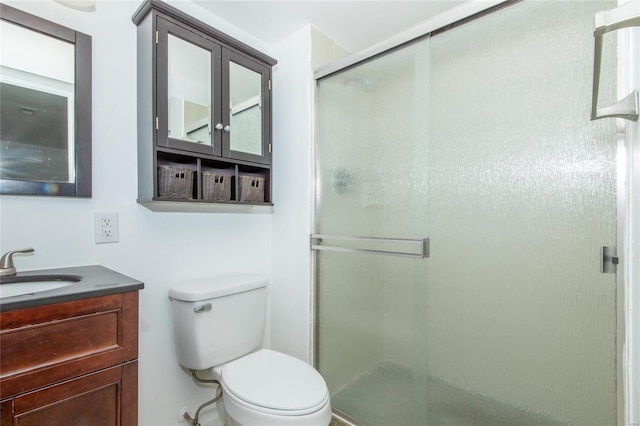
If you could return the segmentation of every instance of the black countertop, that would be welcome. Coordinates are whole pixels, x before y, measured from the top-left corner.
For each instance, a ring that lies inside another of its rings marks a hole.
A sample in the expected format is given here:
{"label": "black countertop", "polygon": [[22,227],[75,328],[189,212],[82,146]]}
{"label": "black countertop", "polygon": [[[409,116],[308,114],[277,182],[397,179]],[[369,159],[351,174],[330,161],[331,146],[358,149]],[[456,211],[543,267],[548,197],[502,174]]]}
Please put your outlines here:
{"label": "black countertop", "polygon": [[[144,288],[144,283],[99,265],[48,269],[20,272],[12,277],[0,277],[0,286],[2,285],[3,280],[10,279],[16,277],[21,278],[51,275],[76,275],[82,278],[79,282],[62,287],[39,292],[8,297],[0,297],[0,307],[0,312],[45,305],[94,297],[140,290]],[[3,292],[0,287],[0,296]]]}

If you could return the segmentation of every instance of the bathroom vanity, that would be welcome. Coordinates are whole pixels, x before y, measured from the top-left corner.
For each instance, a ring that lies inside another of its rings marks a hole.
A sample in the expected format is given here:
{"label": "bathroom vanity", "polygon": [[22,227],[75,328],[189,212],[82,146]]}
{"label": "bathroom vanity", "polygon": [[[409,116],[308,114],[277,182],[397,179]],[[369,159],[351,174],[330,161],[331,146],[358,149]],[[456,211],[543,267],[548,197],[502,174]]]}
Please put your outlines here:
{"label": "bathroom vanity", "polygon": [[48,274],[81,276],[83,280],[62,288],[10,297],[0,298],[0,415],[0,426],[19,425],[66,424],[111,425],[138,425],[137,401],[138,315],[138,291],[144,287],[143,283],[100,266],[88,266],[21,273],[20,278]]}

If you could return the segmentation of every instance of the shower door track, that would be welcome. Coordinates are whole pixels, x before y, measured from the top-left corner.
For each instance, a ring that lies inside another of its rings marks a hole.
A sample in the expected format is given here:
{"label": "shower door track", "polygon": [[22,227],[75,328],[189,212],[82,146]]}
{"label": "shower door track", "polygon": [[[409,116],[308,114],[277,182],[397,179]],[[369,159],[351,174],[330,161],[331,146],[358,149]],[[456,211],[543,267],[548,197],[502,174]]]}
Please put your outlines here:
{"label": "shower door track", "polygon": [[315,70],[314,79],[315,81],[368,60],[423,37],[434,36],[492,13],[520,2],[523,0],[486,0],[477,2],[468,2],[448,12],[430,19],[369,48],[356,52],[334,62]]}

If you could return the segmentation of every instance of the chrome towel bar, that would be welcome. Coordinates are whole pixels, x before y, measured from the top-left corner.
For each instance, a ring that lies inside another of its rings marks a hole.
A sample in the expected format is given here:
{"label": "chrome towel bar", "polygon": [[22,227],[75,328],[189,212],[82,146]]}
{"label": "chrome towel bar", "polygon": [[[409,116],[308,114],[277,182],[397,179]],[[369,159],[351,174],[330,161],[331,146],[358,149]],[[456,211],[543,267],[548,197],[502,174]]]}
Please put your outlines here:
{"label": "chrome towel bar", "polygon": [[624,98],[609,106],[600,108],[597,107],[599,90],[603,37],[606,33],[620,29],[625,28],[640,26],[640,2],[636,1],[632,1],[617,8],[595,14],[595,26],[594,35],[595,41],[594,58],[593,86],[591,120],[610,117],[617,117],[633,121],[637,121],[639,114],[639,91],[635,90]]}
{"label": "chrome towel bar", "polygon": [[[311,250],[339,251],[342,252],[383,255],[416,258],[429,258],[429,238],[417,239],[382,238],[378,237],[362,237],[341,235],[321,234],[310,234],[310,246]],[[412,245],[417,247],[418,251],[412,252],[368,249],[345,247],[334,245],[323,245],[323,240],[335,240],[349,242],[370,242],[381,243],[404,244]]]}

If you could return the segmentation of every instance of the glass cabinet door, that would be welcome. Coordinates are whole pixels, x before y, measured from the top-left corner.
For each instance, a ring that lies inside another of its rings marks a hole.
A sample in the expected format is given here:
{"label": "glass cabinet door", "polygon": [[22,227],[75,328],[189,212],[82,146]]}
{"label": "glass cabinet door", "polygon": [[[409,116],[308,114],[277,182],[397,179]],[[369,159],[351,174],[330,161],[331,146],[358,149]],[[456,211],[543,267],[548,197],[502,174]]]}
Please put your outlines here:
{"label": "glass cabinet door", "polygon": [[270,157],[270,103],[269,68],[245,57],[228,50],[223,50],[223,72],[228,73],[223,80],[229,84],[223,84],[223,102],[222,121],[224,125],[222,137],[223,156],[236,159],[268,164]]}
{"label": "glass cabinet door", "polygon": [[215,43],[164,19],[158,18],[157,26],[158,32],[157,59],[157,144],[161,146],[214,155],[221,155],[221,135],[223,126],[221,120],[221,80],[220,63],[221,47]]}

